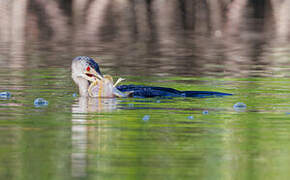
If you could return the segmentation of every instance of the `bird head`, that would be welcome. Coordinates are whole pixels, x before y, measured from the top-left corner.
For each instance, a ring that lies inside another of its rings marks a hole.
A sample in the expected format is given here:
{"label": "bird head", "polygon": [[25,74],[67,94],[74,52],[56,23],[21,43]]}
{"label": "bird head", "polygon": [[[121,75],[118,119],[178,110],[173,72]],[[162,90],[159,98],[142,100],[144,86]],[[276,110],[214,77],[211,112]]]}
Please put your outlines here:
{"label": "bird head", "polygon": [[91,82],[93,82],[97,80],[97,79],[102,80],[103,78],[103,76],[100,71],[99,68],[98,64],[91,58],[86,56],[79,56],[73,59],[71,69],[72,67],[72,78],[76,84],[77,86],[78,84],[80,95],[83,96],[88,96],[88,88]]}

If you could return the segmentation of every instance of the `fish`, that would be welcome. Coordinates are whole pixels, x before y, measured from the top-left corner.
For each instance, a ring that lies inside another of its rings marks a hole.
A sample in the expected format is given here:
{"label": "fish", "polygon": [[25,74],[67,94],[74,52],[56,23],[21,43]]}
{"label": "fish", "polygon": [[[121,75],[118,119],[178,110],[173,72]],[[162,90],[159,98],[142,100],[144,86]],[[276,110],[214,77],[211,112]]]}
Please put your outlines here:
{"label": "fish", "polygon": [[117,83],[118,84],[125,79],[121,78],[118,79],[114,85],[114,82],[112,76],[108,75],[104,75],[102,79],[100,79],[96,78],[90,85],[88,89],[88,93],[90,97],[96,97],[111,98],[118,97],[122,98],[126,97],[130,97],[130,95],[134,92],[132,91],[126,92],[122,92],[116,88]]}

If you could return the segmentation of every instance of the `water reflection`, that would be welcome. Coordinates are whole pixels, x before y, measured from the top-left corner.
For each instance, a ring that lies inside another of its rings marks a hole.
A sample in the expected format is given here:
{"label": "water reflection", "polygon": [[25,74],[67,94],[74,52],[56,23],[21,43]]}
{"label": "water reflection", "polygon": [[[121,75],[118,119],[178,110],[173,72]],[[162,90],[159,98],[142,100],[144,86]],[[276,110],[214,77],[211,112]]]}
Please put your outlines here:
{"label": "water reflection", "polygon": [[97,98],[79,97],[73,105],[72,103],[72,153],[71,157],[72,169],[72,177],[86,177],[87,167],[88,162],[87,155],[89,130],[87,125],[91,122],[87,120],[88,116],[88,113],[107,112],[111,112],[117,109],[118,100],[114,98]]}
{"label": "water reflection", "polygon": [[94,98],[82,97],[78,97],[75,104],[72,105],[72,112],[75,113],[79,113],[104,112],[111,112],[117,109],[118,104],[119,100],[115,98]]}
{"label": "water reflection", "polygon": [[[272,56],[283,48],[289,52],[289,11],[290,5],[288,1],[276,1],[272,0],[252,1],[245,0],[227,1],[208,1],[184,0],[180,1],[176,0],[169,1],[157,0],[144,1],[94,0],[51,1],[47,3],[42,0],[27,0],[23,1],[0,1],[1,20],[0,35],[0,54],[4,56],[0,60],[7,62],[11,67],[36,66],[43,65],[47,66],[56,65],[64,67],[68,67],[72,58],[78,55],[84,55],[99,57],[99,61],[106,69],[125,75],[176,75],[215,76],[268,76],[267,71],[274,71],[284,65],[289,65],[289,61],[282,61],[280,56]],[[37,61],[31,61],[32,57],[40,59]],[[289,76],[287,72],[281,72],[285,76]],[[11,54],[7,55],[7,48]],[[29,51],[28,56],[24,51]]]}
{"label": "water reflection", "polygon": [[87,158],[87,125],[86,127],[87,119],[86,121],[87,115],[85,114],[79,114],[80,112],[85,113],[83,108],[79,109],[73,107],[72,110],[72,130],[71,128],[72,133],[71,137],[72,143],[71,165],[72,169],[71,171],[72,173],[72,177],[84,177],[86,176]]}

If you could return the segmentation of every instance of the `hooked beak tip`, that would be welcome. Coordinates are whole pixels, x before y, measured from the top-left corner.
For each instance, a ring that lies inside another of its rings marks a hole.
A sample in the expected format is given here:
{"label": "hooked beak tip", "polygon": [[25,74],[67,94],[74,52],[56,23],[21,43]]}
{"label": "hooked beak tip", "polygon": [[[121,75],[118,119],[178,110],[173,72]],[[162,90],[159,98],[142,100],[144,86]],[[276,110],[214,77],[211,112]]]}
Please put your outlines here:
{"label": "hooked beak tip", "polygon": [[96,74],[96,78],[99,78],[97,79],[102,80],[103,78],[104,77],[100,74]]}

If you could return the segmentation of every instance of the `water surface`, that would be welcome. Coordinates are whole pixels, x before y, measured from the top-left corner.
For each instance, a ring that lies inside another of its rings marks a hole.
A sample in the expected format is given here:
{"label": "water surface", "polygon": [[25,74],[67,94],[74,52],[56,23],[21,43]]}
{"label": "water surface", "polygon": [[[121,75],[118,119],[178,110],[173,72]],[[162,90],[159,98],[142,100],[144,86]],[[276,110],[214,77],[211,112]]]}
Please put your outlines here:
{"label": "water surface", "polygon": [[[290,166],[290,75],[289,17],[289,1],[208,1],[178,0],[124,1],[112,0],[66,1],[21,0],[13,2],[0,0],[0,92],[7,91],[13,95],[8,99],[0,99],[0,180],[21,179],[25,180],[38,179],[56,180],[89,179],[237,179],[288,179]],[[82,98],[75,94],[77,90],[70,77],[71,60],[78,55],[91,56],[97,60],[103,73],[112,75],[116,79],[120,77],[126,78],[125,84],[153,85],[187,90],[216,91],[235,94],[224,98],[202,98],[92,99]],[[35,106],[34,101],[38,98],[44,99],[49,103]]]}
{"label": "water surface", "polygon": [[[70,78],[70,71],[66,68],[48,68],[42,67],[36,70],[32,69],[16,70],[12,72],[8,69],[1,68],[1,90],[12,92],[12,98],[5,100],[1,100],[0,123],[1,150],[0,155],[0,173],[1,179],[32,179],[36,177],[43,179],[133,179],[190,179],[194,178],[211,179],[261,179],[265,177],[282,179],[288,177],[290,144],[289,139],[290,126],[289,115],[290,110],[289,101],[290,96],[289,79],[269,77],[258,78],[226,78],[186,77],[126,76],[127,83],[154,85],[176,88],[182,90],[208,90],[234,93],[234,96],[221,98],[182,98],[164,99],[160,98],[138,99],[131,98],[125,99],[91,99],[76,97],[72,94],[77,92]],[[46,99],[50,103],[43,107],[34,107],[33,100],[39,97]],[[238,102],[246,103],[246,108],[237,109],[232,106]]]}

